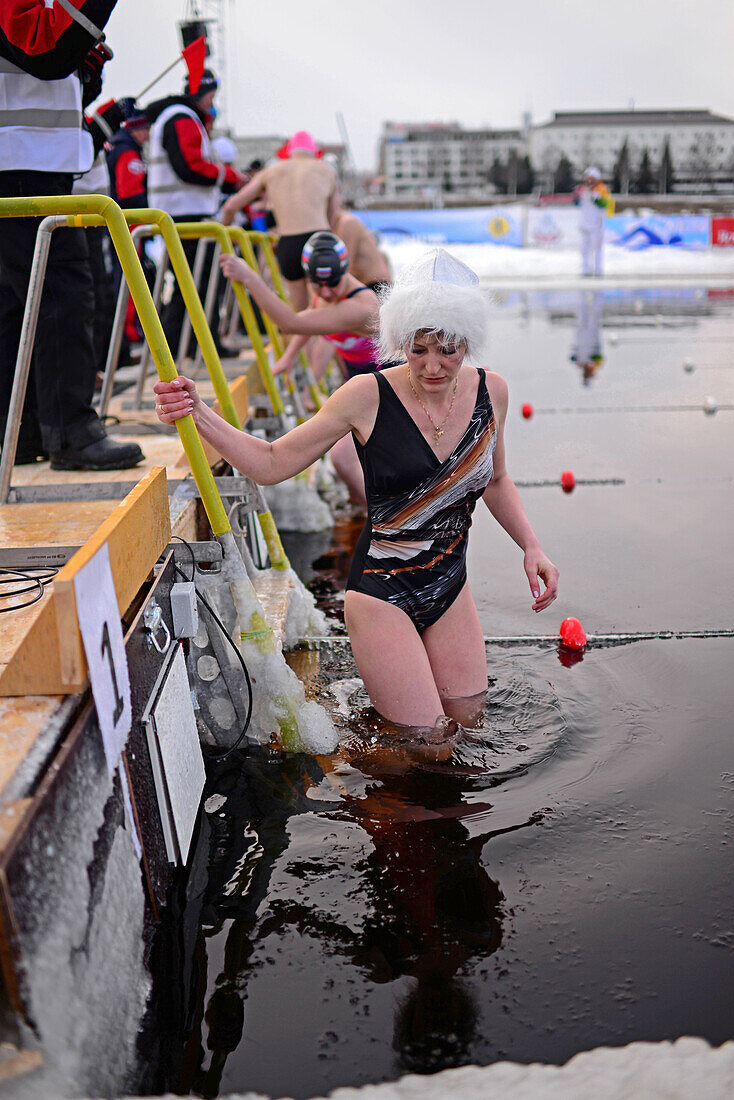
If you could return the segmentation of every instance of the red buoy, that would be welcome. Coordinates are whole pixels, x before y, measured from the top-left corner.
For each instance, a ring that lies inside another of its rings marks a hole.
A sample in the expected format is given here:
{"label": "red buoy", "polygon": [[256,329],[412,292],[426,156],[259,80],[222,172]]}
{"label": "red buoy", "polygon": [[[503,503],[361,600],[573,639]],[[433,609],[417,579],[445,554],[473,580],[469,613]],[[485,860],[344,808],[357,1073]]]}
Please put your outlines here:
{"label": "red buoy", "polygon": [[574,617],[567,617],[561,624],[559,634],[564,645],[572,649],[578,650],[583,649],[587,642],[587,638],[582,625],[578,619]]}
{"label": "red buoy", "polygon": [[532,417],[534,410],[532,404],[528,403],[523,403],[521,410],[523,418],[528,419]]}
{"label": "red buoy", "polygon": [[569,470],[564,470],[561,475],[560,482],[564,492],[568,493],[572,492],[576,484],[576,480],[573,472]]}

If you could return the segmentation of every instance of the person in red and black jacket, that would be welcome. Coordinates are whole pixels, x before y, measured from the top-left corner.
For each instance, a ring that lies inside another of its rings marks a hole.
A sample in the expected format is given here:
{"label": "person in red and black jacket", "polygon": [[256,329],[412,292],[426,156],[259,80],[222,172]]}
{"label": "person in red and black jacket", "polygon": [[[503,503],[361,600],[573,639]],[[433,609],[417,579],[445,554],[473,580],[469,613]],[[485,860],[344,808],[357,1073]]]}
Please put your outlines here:
{"label": "person in red and black jacket", "polygon": [[[0,122],[0,197],[71,194],[74,177],[89,171],[94,157],[93,137],[83,123],[82,108],[96,99],[101,89],[102,69],[112,52],[103,44],[103,31],[117,0],[71,0],[72,13],[56,0],[1,0],[0,11],[0,100],[4,106]],[[32,367],[16,461],[28,463],[49,455],[54,469],[120,469],[135,465],[144,457],[137,444],[110,439],[92,407],[96,370],[92,331],[94,311],[93,281],[84,229],[63,229],[53,234],[36,335]],[[38,218],[4,219],[0,236],[0,433],[5,430],[37,228]]]}
{"label": "person in red and black jacket", "polygon": [[110,178],[110,195],[124,209],[148,207],[147,182],[147,167],[143,157],[143,147],[149,136],[150,124],[147,114],[142,111],[137,111],[124,121],[119,131],[110,142],[107,154],[107,162]]}
{"label": "person in red and black jacket", "polygon": [[[214,100],[218,84],[215,76],[209,69],[204,71],[197,93],[171,96],[148,105],[146,111],[151,122],[148,179],[148,194],[151,207],[164,209],[176,220],[211,220],[218,213],[221,192],[233,193],[242,186],[245,177],[238,171],[215,160],[207,132],[216,114]],[[172,351],[176,356],[185,309],[177,283],[171,300],[162,312],[162,324]],[[200,293],[207,284],[214,248],[208,247]],[[189,265],[193,263],[198,242],[192,240],[183,242]]]}

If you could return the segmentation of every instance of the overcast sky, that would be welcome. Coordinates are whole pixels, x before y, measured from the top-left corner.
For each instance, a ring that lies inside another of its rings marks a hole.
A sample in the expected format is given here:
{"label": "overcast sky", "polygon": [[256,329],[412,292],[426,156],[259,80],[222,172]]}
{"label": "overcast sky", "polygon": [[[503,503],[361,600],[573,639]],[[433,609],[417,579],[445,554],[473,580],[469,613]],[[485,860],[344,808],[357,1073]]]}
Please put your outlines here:
{"label": "overcast sky", "polygon": [[[525,110],[538,122],[547,121],[555,110],[629,107],[707,108],[734,118],[732,51],[734,44],[734,3],[730,0],[510,0],[367,0],[224,0],[227,27],[226,118],[236,135],[284,134],[304,127],[320,141],[339,141],[336,111],[343,113],[358,167],[376,168],[376,151],[382,121],[458,121],[465,126],[517,127]],[[183,0],[119,0],[106,30],[116,58],[106,66],[106,95],[137,94],[181,49],[176,24],[189,7]],[[183,64],[143,99],[181,90]]]}

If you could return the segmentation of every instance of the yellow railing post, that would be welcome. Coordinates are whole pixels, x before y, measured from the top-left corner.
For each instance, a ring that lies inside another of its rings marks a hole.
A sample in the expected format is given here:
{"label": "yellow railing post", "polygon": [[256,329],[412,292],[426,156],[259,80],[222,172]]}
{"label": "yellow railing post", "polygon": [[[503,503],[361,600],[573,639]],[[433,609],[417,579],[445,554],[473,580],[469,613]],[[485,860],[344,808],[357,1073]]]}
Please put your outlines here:
{"label": "yellow railing post", "polygon": [[[173,381],[177,376],[177,372],[123,213],[119,206],[110,198],[102,196],[39,196],[19,198],[0,199],[0,217],[41,217],[49,215],[66,215],[69,225],[81,225],[84,215],[96,215],[99,220],[96,224],[106,224],[122,267],[160,378],[165,381]],[[216,535],[228,533],[231,528],[192,418],[188,416],[177,421],[176,425],[213,531]]]}
{"label": "yellow railing post", "polygon": [[[268,234],[258,231],[251,231],[245,235],[248,241],[248,246],[254,258],[253,241],[261,247],[272,278],[275,291],[282,300],[290,304],[285,288],[281,272],[276,259],[271,239]],[[315,380],[307,357],[303,349],[299,354],[299,360],[305,371],[310,394],[316,410],[321,408],[324,402],[324,395]]]}
{"label": "yellow railing post", "polygon": [[189,314],[194,332],[202,352],[206,367],[224,418],[234,426],[240,427],[233,401],[204,310],[185,255],[177,229],[170,215],[162,211],[150,208],[127,209],[123,213],[128,225],[145,225],[162,237],[170,259],[171,266],[180,288],[186,309]]}
{"label": "yellow railing post", "polygon": [[[252,305],[243,285],[233,279],[233,288],[247,332],[250,338],[261,378],[275,415],[282,418],[286,412],[273,375]],[[182,222],[176,224],[176,230],[182,238],[196,238],[209,235],[220,242],[222,252],[235,254],[228,228],[216,222]]]}

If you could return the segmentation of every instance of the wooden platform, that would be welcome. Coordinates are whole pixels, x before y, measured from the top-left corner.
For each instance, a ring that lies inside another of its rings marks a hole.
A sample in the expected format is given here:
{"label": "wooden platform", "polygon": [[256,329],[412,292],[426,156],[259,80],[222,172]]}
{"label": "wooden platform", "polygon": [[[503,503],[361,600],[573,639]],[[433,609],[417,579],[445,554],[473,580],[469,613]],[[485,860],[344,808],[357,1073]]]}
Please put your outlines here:
{"label": "wooden platform", "polygon": [[[56,486],[63,490],[76,485],[83,494],[83,486],[124,481],[141,483],[157,467],[164,467],[169,482],[187,477],[188,465],[175,429],[166,434],[144,430],[147,423],[161,427],[152,409],[132,414],[120,410],[113,413],[123,421],[124,438],[138,441],[146,459],[134,469],[123,471],[88,472],[51,470],[48,462],[14,468],[12,486]],[[0,548],[30,548],[44,546],[80,546],[88,542],[110,518],[119,500],[79,500],[71,502],[60,500],[49,503],[14,503],[0,506]],[[52,721],[64,699],[62,694],[41,695],[24,693],[0,697],[0,804],[10,781],[43,729]],[[55,585],[50,583],[41,601],[29,607],[0,615],[0,679],[6,674],[35,631],[42,653],[44,622],[48,622],[49,604],[54,597]],[[177,517],[172,531],[192,541],[198,537],[199,506],[191,499]],[[247,385],[241,376],[229,383],[238,412],[244,420],[248,413]],[[274,612],[277,619],[282,599],[273,599],[269,615]],[[243,360],[227,360],[231,374],[235,365],[242,371]],[[210,400],[213,396],[208,383],[200,387]],[[208,456],[213,466],[220,458],[211,449]],[[131,431],[135,426],[127,422],[140,420],[139,431]],[[10,602],[0,596],[0,607]],[[114,425],[110,425],[110,434],[115,435]]]}

